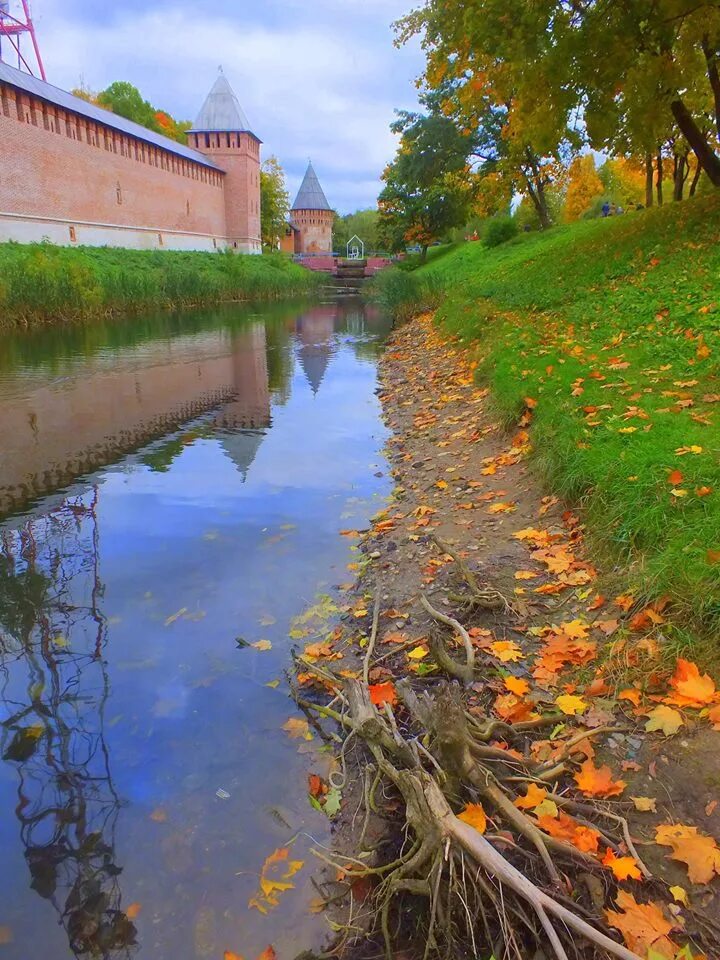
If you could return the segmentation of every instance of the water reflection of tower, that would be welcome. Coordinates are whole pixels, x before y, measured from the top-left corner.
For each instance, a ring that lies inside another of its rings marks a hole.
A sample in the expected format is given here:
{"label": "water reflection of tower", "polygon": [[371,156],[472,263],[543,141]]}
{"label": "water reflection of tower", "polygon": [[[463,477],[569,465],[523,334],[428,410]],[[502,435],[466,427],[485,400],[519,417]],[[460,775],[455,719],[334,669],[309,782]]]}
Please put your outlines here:
{"label": "water reflection of tower", "polygon": [[32,889],[53,904],[66,931],[71,951],[77,957],[119,958],[133,955],[137,931],[121,908],[120,869],[115,862],[115,833],[120,804],[112,779],[104,727],[109,681],[104,653],[106,626],[100,607],[104,589],[99,574],[99,537],[97,521],[97,488],[85,495],[64,501],[60,507],[44,515],[27,519],[17,528],[3,530],[0,539],[0,621],[4,631],[0,644],[0,747],[4,761],[16,767],[19,776],[17,816]]}
{"label": "water reflection of tower", "polygon": [[314,394],[317,394],[334,353],[333,342],[338,312],[337,304],[318,306],[299,316],[296,323],[296,333],[300,344],[298,356],[303,370]]}
{"label": "water reflection of tower", "polygon": [[257,323],[245,327],[234,336],[232,350],[234,389],[233,401],[224,405],[214,422],[226,431],[222,441],[223,447],[245,477],[271,424],[271,409],[265,324]]}

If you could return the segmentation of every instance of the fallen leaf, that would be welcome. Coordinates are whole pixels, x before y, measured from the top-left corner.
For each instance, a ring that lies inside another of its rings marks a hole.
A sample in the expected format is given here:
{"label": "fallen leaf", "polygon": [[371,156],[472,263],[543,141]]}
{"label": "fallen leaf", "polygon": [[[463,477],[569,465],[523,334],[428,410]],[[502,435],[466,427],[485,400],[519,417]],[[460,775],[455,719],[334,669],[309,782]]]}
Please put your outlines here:
{"label": "fallen leaf", "polygon": [[525,797],[519,797],[514,801],[514,805],[520,809],[534,809],[542,803],[547,797],[547,790],[539,787],[534,783],[529,783]]}
{"label": "fallen leaf", "polygon": [[668,889],[676,902],[681,903],[685,906],[689,906],[689,901],[687,891],[683,887],[677,886],[672,886]]}
{"label": "fallen leaf", "polygon": [[511,693],[522,698],[530,691],[530,685],[526,680],[512,676],[510,676],[505,678],[504,683],[507,690]]}
{"label": "fallen leaf", "polygon": [[660,845],[672,847],[670,858],[685,863],[688,868],[688,875],[691,883],[708,884],[716,874],[720,874],[720,851],[714,838],[699,833],[698,828],[679,824],[661,824],[656,829],[655,841]]}
{"label": "fallen leaf", "polygon": [[605,765],[598,768],[594,766],[592,760],[588,759],[582,764],[580,771],[576,773],[574,778],[581,791],[587,796],[597,796],[610,797],[622,794],[626,786],[625,782],[620,780],[615,783],[612,779],[612,772],[609,766]]}
{"label": "fallen leaf", "polygon": [[570,716],[574,716],[582,713],[588,709],[588,704],[582,698],[572,695],[565,694],[557,697],[555,702],[563,714]]}
{"label": "fallen leaf", "polygon": [[166,822],[168,818],[167,812],[162,808],[158,806],[150,815],[150,819],[155,822],[160,823]]}
{"label": "fallen leaf", "polygon": [[140,903],[135,902],[129,905],[125,912],[128,919],[133,920],[141,913],[142,907]]}
{"label": "fallen leaf", "polygon": [[642,957],[646,957],[651,949],[655,949],[661,957],[670,960],[675,957],[676,948],[666,937],[672,930],[673,924],[667,920],[660,905],[656,903],[639,904],[628,891],[620,890],[615,901],[620,911],[607,910],[605,914],[609,924],[621,932],[627,946]]}
{"label": "fallen leaf", "polygon": [[553,837],[567,841],[575,846],[580,850],[587,853],[594,853],[598,850],[600,838],[599,832],[593,828],[580,824],[562,811],[557,816],[549,815],[542,815],[537,818],[537,823],[541,830]]}
{"label": "fallen leaf", "polygon": [[636,810],[640,812],[657,812],[657,799],[648,797],[637,797],[633,796],[630,798],[633,802]]}
{"label": "fallen leaf", "polygon": [[381,706],[387,703],[392,706],[396,704],[398,700],[395,686],[392,680],[384,683],[376,684],[368,686],[371,702],[377,706]]}
{"label": "fallen leaf", "polygon": [[714,682],[708,674],[701,675],[695,663],[679,658],[677,662],[675,673],[670,681],[670,687],[675,690],[676,694],[665,701],[681,706],[701,707],[710,703],[715,699],[716,691]]}
{"label": "fallen leaf", "polygon": [[9,926],[5,925],[0,925],[0,946],[9,944],[13,942],[13,934],[12,930]]}
{"label": "fallen leaf", "polygon": [[283,726],[282,729],[289,735],[291,739],[304,739],[307,741],[313,740],[313,736],[309,729],[309,725],[307,719],[299,718],[289,718]]}
{"label": "fallen leaf", "polygon": [[671,486],[676,487],[682,483],[684,478],[682,472],[679,470],[675,469],[668,474],[667,481]]}
{"label": "fallen leaf", "polygon": [[409,659],[417,661],[424,659],[428,656],[429,652],[426,648],[422,646],[418,646],[409,652],[407,655]]}
{"label": "fallen leaf", "polygon": [[642,878],[642,874],[634,858],[630,856],[617,857],[612,849],[608,848],[602,860],[603,864],[611,869],[614,875],[620,882],[628,879],[639,880]]}
{"label": "fallen leaf", "polygon": [[476,829],[479,833],[484,834],[487,828],[487,818],[484,810],[481,804],[468,804],[456,817]]}
{"label": "fallen leaf", "polygon": [[257,650],[262,651],[267,651],[272,649],[272,643],[268,640],[262,639],[249,645]]}
{"label": "fallen leaf", "polygon": [[646,714],[649,718],[645,725],[645,730],[648,732],[660,731],[667,736],[671,736],[675,734],[684,723],[682,715],[676,710],[668,706],[661,705]]}
{"label": "fallen leaf", "polygon": [[502,662],[516,662],[523,659],[523,653],[520,647],[513,641],[496,641],[490,645],[490,650],[493,655]]}

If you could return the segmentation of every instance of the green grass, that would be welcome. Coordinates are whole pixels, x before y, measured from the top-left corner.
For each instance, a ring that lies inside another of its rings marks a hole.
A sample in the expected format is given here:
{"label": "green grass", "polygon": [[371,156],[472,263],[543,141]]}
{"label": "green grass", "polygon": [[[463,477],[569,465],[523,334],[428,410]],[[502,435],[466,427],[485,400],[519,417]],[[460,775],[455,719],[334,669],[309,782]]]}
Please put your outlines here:
{"label": "green grass", "polygon": [[66,248],[45,244],[26,245],[0,244],[0,326],[36,324],[68,319],[80,319],[161,308],[209,304],[237,300],[269,300],[308,294],[317,290],[319,277],[281,256],[240,256],[230,253],[194,253],[163,251],[135,251],[106,248]]}
{"label": "green grass", "polygon": [[[720,332],[720,196],[715,195],[619,218],[586,222],[522,237],[493,250],[467,243],[437,262],[411,273],[403,286],[388,273],[378,278],[378,294],[398,315],[407,315],[414,305],[438,305],[438,321],[479,353],[479,375],[489,382],[499,417],[508,425],[515,423],[528,397],[537,401],[531,433],[534,463],[550,490],[581,506],[591,539],[610,569],[628,577],[639,598],[670,597],[685,628],[713,632],[720,628],[720,566],[711,551],[720,551],[720,401]],[[679,447],[702,447],[701,453],[678,455]],[[682,481],[668,482],[673,470],[682,472]],[[713,491],[704,497],[695,492],[704,486]]]}

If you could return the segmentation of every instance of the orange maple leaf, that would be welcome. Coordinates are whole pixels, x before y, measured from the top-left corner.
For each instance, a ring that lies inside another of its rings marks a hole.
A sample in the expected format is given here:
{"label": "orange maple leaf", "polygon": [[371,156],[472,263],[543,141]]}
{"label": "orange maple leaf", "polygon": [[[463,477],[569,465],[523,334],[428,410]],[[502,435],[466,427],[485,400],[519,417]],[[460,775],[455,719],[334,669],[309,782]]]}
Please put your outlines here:
{"label": "orange maple leaf", "polygon": [[602,860],[603,864],[611,869],[614,875],[618,880],[623,881],[629,879],[639,880],[643,877],[634,858],[630,856],[617,857],[612,849],[608,848]]}
{"label": "orange maple leaf", "polygon": [[678,949],[667,937],[673,928],[673,924],[667,920],[660,905],[656,903],[640,904],[628,891],[620,890],[615,901],[620,911],[605,911],[608,923],[620,931],[627,946],[632,950],[642,956],[646,956],[652,947],[660,957],[674,958]]}
{"label": "orange maple leaf", "polygon": [[698,828],[693,826],[662,824],[656,828],[656,841],[659,845],[672,847],[670,858],[687,864],[689,880],[694,883],[708,884],[716,874],[720,874],[720,851],[714,838],[699,833]]}
{"label": "orange maple leaf", "polygon": [[525,797],[519,797],[514,801],[514,805],[520,809],[533,809],[545,800],[547,796],[547,790],[539,787],[534,783],[529,783]]}
{"label": "orange maple leaf", "polygon": [[716,697],[716,690],[714,681],[707,674],[701,675],[696,664],[681,658],[677,661],[676,671],[670,681],[670,686],[677,692],[665,701],[681,706],[702,707],[714,701]]}
{"label": "orange maple leaf", "polygon": [[547,814],[537,818],[537,825],[546,833],[558,839],[567,841],[583,852],[594,853],[598,850],[600,835],[595,829],[581,825],[571,817],[560,810],[558,817]]}
{"label": "orange maple leaf", "polygon": [[462,821],[470,825],[480,833],[484,834],[487,828],[487,817],[481,804],[476,804],[470,803],[456,816]]}
{"label": "orange maple leaf", "polygon": [[581,791],[588,796],[597,796],[610,797],[620,795],[626,787],[626,783],[621,780],[616,782],[612,780],[612,772],[609,766],[596,767],[589,758],[582,764],[579,772],[575,774],[574,778]]}
{"label": "orange maple leaf", "polygon": [[398,700],[396,688],[392,681],[371,685],[369,687],[370,698],[372,703],[377,706],[381,706],[388,702],[392,706],[396,704]]}

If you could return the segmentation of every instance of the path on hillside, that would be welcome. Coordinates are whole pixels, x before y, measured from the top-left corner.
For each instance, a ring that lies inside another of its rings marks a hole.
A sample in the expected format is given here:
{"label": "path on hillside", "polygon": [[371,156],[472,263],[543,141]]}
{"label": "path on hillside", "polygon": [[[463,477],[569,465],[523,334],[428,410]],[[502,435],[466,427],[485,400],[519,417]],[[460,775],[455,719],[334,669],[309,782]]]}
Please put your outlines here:
{"label": "path on hillside", "polygon": [[[372,598],[380,594],[378,639],[368,664],[371,693],[396,703],[397,682],[409,676],[415,688],[437,694],[444,680],[433,663],[438,625],[420,604],[423,592],[436,609],[461,621],[468,630],[480,664],[463,700],[471,714],[493,716],[512,725],[550,714],[559,718],[526,746],[534,763],[554,762],[570,751],[568,770],[555,788],[558,794],[628,817],[633,845],[623,839],[610,850],[597,824],[574,819],[549,801],[544,786],[523,806],[547,833],[575,845],[598,861],[596,876],[581,896],[575,874],[562,873],[566,893],[579,899],[595,922],[613,925],[634,952],[673,958],[690,937],[694,949],[714,952],[720,944],[715,876],[720,873],[720,855],[712,836],[720,836],[717,764],[720,712],[715,684],[691,663],[678,661],[674,673],[661,665],[663,605],[643,608],[619,588],[602,596],[599,584],[608,584],[587,555],[580,517],[546,494],[530,470],[532,397],[514,433],[507,434],[493,418],[491,396],[475,382],[473,357],[442,338],[427,315],[397,330],[381,363],[381,398],[392,435],[387,451],[396,484],[395,500],[363,541],[362,550],[369,561],[351,617],[371,636]],[[509,601],[509,610],[464,610],[454,598],[465,586],[457,568],[459,556],[482,588],[497,592]],[[372,821],[372,842],[397,830],[397,803],[390,803],[385,824]],[[517,745],[498,736],[495,746],[503,750]],[[357,827],[357,783],[351,813]],[[508,824],[490,818],[496,832]],[[459,642],[453,656],[463,660]],[[567,745],[589,733],[576,747]],[[403,705],[395,707],[403,723]]]}

